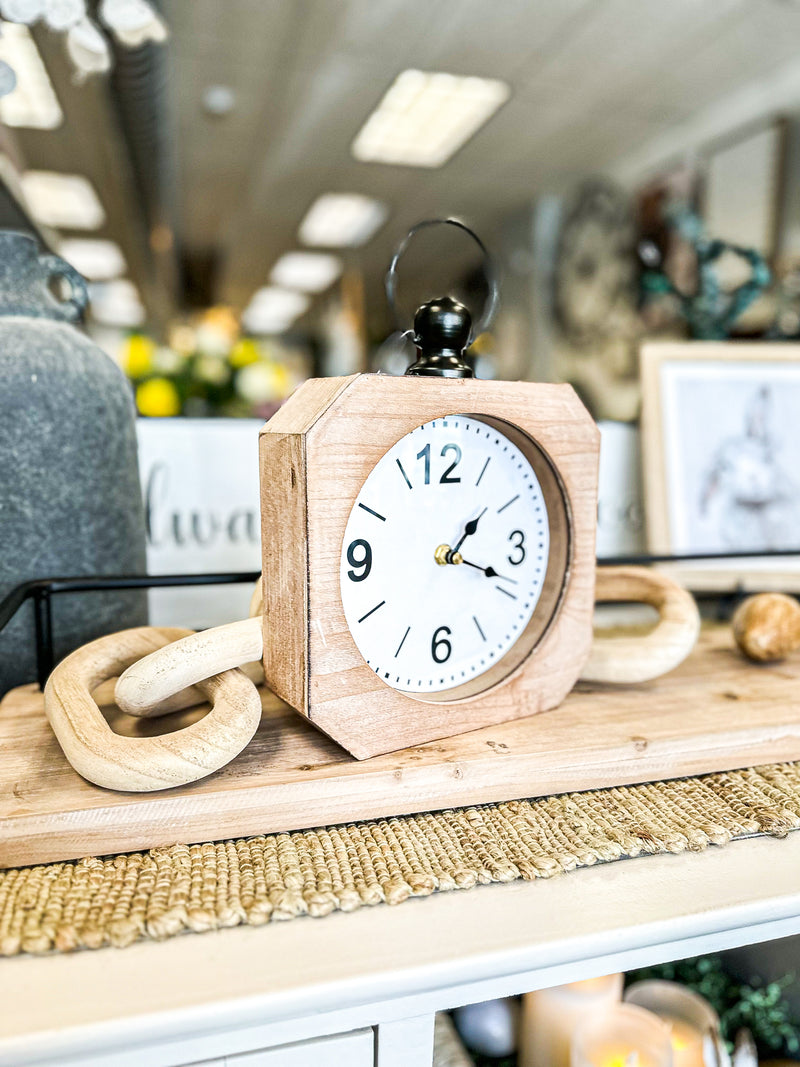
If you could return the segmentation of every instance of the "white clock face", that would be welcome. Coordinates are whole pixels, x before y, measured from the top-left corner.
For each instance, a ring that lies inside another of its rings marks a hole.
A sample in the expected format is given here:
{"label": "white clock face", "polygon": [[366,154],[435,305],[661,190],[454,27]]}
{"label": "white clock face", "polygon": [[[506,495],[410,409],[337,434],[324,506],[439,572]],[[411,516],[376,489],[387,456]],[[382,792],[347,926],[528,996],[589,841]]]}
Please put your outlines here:
{"label": "white clock face", "polygon": [[423,424],[396,443],[373,468],[357,497],[348,520],[341,554],[340,585],[346,620],[357,647],[372,670],[391,688],[414,694],[439,694],[470,684],[497,667],[524,634],[543,591],[548,565],[550,542],[549,518],[542,486],[527,456],[495,426],[473,415],[452,415]]}

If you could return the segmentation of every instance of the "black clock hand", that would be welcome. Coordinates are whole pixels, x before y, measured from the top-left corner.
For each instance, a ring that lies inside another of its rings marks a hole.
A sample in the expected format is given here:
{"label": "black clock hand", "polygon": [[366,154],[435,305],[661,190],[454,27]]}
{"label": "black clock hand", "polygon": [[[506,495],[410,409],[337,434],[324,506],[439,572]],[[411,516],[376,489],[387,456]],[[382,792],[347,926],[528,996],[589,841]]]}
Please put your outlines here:
{"label": "black clock hand", "polygon": [[462,558],[461,562],[466,565],[482,571],[487,577],[494,578],[510,582],[514,585],[519,583],[515,580],[504,576],[497,573],[492,566],[483,567]]}
{"label": "black clock hand", "polygon": [[453,555],[454,554],[459,551],[460,547],[468,536],[474,535],[477,530],[479,520],[488,509],[486,506],[481,513],[474,519],[467,522],[465,526],[464,532],[459,540],[452,550]]}

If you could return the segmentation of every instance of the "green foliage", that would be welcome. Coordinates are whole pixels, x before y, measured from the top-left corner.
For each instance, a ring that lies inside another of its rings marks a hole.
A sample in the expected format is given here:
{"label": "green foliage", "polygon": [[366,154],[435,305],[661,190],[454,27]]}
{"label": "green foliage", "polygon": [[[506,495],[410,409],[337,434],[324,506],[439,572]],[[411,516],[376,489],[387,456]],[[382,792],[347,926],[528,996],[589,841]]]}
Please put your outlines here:
{"label": "green foliage", "polygon": [[645,979],[662,979],[686,985],[708,1000],[720,1018],[722,1035],[731,1050],[737,1031],[744,1026],[750,1030],[760,1054],[796,1057],[800,1051],[800,1020],[793,1019],[791,1009],[784,996],[785,989],[796,979],[792,973],[770,983],[760,983],[754,978],[751,983],[742,983],[728,975],[724,970],[719,957],[714,956],[669,963],[632,972],[627,977],[628,984]]}

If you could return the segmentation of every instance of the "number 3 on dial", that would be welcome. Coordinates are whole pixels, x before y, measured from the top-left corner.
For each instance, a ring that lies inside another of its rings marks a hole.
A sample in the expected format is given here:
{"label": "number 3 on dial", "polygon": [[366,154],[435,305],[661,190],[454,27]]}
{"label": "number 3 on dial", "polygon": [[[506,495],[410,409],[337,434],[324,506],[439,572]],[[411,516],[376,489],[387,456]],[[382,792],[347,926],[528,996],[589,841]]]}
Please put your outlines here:
{"label": "number 3 on dial", "polygon": [[519,566],[524,562],[526,555],[524,546],[525,542],[525,536],[522,530],[515,530],[509,535],[508,539],[514,546],[515,551],[507,557],[508,562],[514,566]]}

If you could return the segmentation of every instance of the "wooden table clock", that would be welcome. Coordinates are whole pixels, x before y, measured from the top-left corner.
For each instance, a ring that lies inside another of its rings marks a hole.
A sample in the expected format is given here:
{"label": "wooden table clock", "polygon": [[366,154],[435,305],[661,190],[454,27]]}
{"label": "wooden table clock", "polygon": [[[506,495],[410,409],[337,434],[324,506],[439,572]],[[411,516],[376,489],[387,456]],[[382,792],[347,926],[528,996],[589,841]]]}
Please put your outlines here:
{"label": "wooden table clock", "polygon": [[264,593],[264,671],[268,686],[359,759],[556,706],[574,685],[591,647],[594,592],[598,433],[570,386],[478,381],[464,376],[428,377],[446,343],[459,346],[448,359],[463,374],[460,351],[471,331],[467,309],[445,299],[422,307],[415,320],[420,353],[415,374],[399,378],[377,374],[308,382],[266,427],[261,436]]}
{"label": "wooden table clock", "polygon": [[[359,760],[558,706],[577,680],[592,649],[599,433],[571,385],[475,380],[463,354],[473,335],[468,308],[447,297],[422,305],[413,322],[418,358],[402,377],[371,373],[305,382],[264,427],[260,437],[264,608],[253,618],[184,638],[127,667],[116,687],[117,703],[125,710],[144,715],[183,688],[251,660],[262,659],[266,685]],[[680,650],[669,639],[670,618],[661,624],[662,670],[679,663],[696,638],[696,610],[676,588],[665,598],[679,605]],[[619,655],[614,668],[600,666],[600,677],[624,676]],[[646,590],[621,595],[622,599],[652,599]],[[392,296],[397,262],[406,240],[395,257],[389,277]],[[662,579],[650,584],[664,601]]]}

